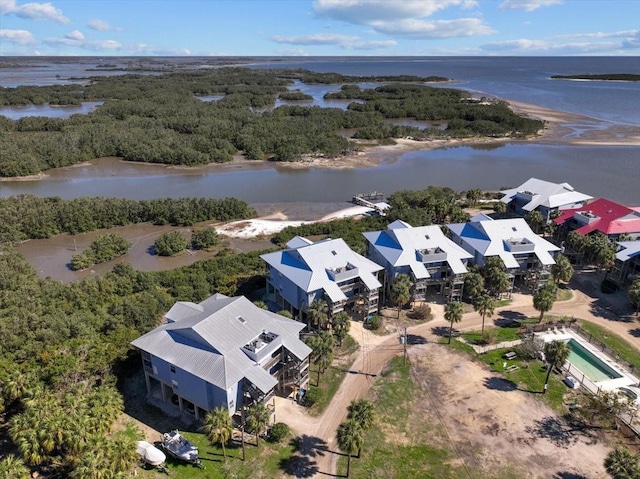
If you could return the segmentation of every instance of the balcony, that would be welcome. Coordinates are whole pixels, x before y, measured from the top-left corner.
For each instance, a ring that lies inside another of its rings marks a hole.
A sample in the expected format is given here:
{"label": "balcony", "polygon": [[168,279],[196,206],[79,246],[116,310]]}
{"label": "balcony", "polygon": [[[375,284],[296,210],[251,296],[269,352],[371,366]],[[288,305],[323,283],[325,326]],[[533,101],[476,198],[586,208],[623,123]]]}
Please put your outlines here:
{"label": "balcony", "polygon": [[590,211],[580,211],[575,213],[574,214],[573,219],[582,225],[590,224],[600,219],[601,218]]}
{"label": "balcony", "polygon": [[504,244],[511,253],[524,253],[533,252],[535,248],[535,244],[526,238],[511,238],[505,241],[504,239]]}
{"label": "balcony", "polygon": [[447,252],[443,250],[439,247],[435,247],[426,249],[416,250],[416,255],[419,261],[423,263],[432,263],[446,261],[447,257]]}
{"label": "balcony", "polygon": [[335,282],[343,282],[355,278],[359,276],[359,269],[355,266],[349,263],[345,266],[332,269],[326,269],[329,278]]}

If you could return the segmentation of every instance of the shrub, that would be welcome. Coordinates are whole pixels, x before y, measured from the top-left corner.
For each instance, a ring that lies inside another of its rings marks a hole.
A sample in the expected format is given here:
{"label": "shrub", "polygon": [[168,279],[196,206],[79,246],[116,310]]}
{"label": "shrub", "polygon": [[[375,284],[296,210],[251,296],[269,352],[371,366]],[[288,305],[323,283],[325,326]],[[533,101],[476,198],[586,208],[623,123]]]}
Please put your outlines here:
{"label": "shrub", "polygon": [[486,344],[492,344],[496,341],[497,335],[497,331],[493,328],[490,328],[486,329],[483,335],[483,342]]}
{"label": "shrub", "polygon": [[323,390],[314,387],[307,390],[303,400],[304,405],[310,407],[312,406],[322,399],[324,393]]}
{"label": "shrub", "polygon": [[268,438],[269,441],[275,443],[279,443],[291,435],[291,431],[288,425],[282,422],[278,422],[273,425],[270,430]]}
{"label": "shrub", "polygon": [[177,231],[173,231],[165,233],[158,237],[154,244],[156,253],[161,256],[172,256],[184,250],[187,246],[187,242],[181,234]]}
{"label": "shrub", "polygon": [[206,249],[210,248],[219,244],[220,240],[219,236],[214,227],[208,227],[201,230],[193,232],[191,240],[192,248],[197,250],[202,249]]}
{"label": "shrub", "polygon": [[374,315],[369,321],[367,324],[368,329],[373,330],[379,330],[382,325],[382,319],[379,315]]}
{"label": "shrub", "polygon": [[433,317],[430,305],[422,305],[415,308],[410,317],[417,320],[431,320]]}

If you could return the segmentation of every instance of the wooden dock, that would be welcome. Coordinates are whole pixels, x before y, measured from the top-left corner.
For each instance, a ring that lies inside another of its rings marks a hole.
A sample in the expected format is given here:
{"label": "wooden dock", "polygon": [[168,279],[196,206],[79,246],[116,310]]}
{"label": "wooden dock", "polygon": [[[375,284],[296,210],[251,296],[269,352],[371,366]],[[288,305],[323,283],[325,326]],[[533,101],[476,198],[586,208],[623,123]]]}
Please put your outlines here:
{"label": "wooden dock", "polygon": [[375,192],[361,194],[357,194],[352,197],[352,202],[357,205],[364,206],[372,209],[382,216],[386,215],[385,209],[376,204],[384,200],[384,194],[380,192],[374,191]]}

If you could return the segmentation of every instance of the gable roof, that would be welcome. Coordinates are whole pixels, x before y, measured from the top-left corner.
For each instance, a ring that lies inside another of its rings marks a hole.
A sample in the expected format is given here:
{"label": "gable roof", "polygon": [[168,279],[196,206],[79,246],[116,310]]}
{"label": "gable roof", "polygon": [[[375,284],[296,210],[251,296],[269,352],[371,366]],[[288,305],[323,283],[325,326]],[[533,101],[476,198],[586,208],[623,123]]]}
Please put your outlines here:
{"label": "gable roof", "polygon": [[640,240],[636,240],[634,241],[629,241],[617,242],[617,245],[619,245],[619,249],[616,254],[617,259],[624,262],[629,260],[635,257],[640,256]]}
{"label": "gable roof", "polygon": [[167,322],[133,341],[132,345],[225,390],[238,383],[242,378],[246,378],[265,393],[269,391],[277,384],[276,380],[241,349],[266,331],[275,333],[283,346],[299,359],[305,359],[312,350],[299,339],[299,332],[304,328],[303,324],[259,308],[242,296],[230,298],[217,293],[198,304],[187,302],[177,302],[166,315]]}
{"label": "gable roof", "polygon": [[262,259],[304,291],[309,293],[323,289],[333,302],[347,299],[336,282],[331,277],[328,271],[337,270],[351,265],[358,270],[353,269],[355,275],[360,278],[370,291],[382,287],[375,274],[384,268],[350,249],[343,239],[328,239],[313,243],[303,238],[297,237],[287,243],[288,249],[272,253],[261,255]]}
{"label": "gable roof", "polygon": [[599,231],[607,235],[629,233],[640,233],[640,211],[604,198],[600,198],[596,200],[578,208],[563,210],[561,215],[553,221],[557,224],[562,224],[575,217],[578,222],[584,223],[575,230],[580,234],[585,235],[595,231]]}
{"label": "gable roof", "polygon": [[505,195],[500,201],[507,204],[514,200],[518,193],[524,194],[529,200],[522,208],[526,211],[533,211],[539,206],[544,206],[550,208],[560,208],[563,206],[571,206],[591,200],[591,196],[575,191],[573,187],[567,183],[562,183],[558,184],[534,178],[531,178],[517,188],[500,191]]}
{"label": "gable roof", "polygon": [[418,251],[429,250],[439,248],[446,253],[446,261],[456,275],[467,271],[462,260],[473,258],[469,253],[445,236],[439,226],[434,225],[415,227],[399,220],[389,224],[387,230],[362,233],[367,240],[385,259],[392,267],[408,266],[418,280],[431,277],[418,255]]}
{"label": "gable roof", "polygon": [[498,256],[502,259],[507,268],[516,268],[520,266],[514,255],[518,251],[510,251],[510,245],[524,240],[530,244],[532,251],[538,258],[543,265],[556,264],[550,252],[559,251],[558,247],[534,233],[523,218],[512,218],[514,219],[487,220],[473,221],[465,223],[450,224],[446,226],[457,236],[463,239],[470,248],[480,253],[483,257]]}

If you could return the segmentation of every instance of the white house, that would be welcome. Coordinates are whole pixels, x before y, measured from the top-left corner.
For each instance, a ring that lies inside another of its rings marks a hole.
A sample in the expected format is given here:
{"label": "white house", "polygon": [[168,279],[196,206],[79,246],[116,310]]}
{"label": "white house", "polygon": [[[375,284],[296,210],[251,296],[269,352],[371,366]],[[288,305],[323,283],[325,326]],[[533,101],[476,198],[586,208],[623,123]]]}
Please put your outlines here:
{"label": "white house", "polygon": [[385,291],[388,295],[398,274],[405,274],[410,277],[412,284],[412,301],[424,301],[430,286],[449,300],[459,299],[462,295],[462,289],[467,261],[472,258],[472,255],[446,237],[439,226],[434,225],[414,227],[400,220],[387,225],[387,230],[363,233],[367,241],[368,247],[367,254],[370,259],[384,267],[385,274],[384,279]]}
{"label": "white house", "polygon": [[262,259],[267,263],[267,296],[270,301],[300,317],[314,300],[326,300],[331,314],[346,311],[360,318],[378,311],[378,297],[381,284],[376,276],[382,267],[352,250],[342,239],[326,239],[315,243],[302,237],[294,237],[287,245],[287,249],[262,255]]}

